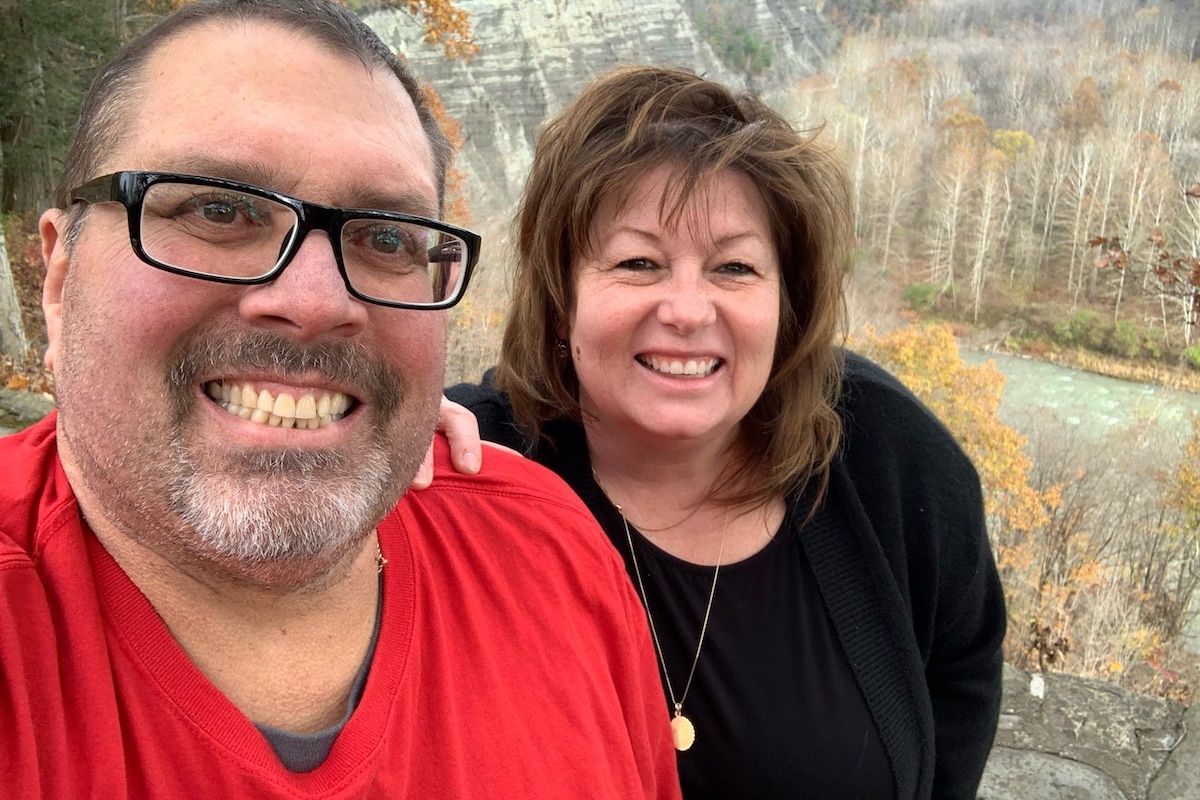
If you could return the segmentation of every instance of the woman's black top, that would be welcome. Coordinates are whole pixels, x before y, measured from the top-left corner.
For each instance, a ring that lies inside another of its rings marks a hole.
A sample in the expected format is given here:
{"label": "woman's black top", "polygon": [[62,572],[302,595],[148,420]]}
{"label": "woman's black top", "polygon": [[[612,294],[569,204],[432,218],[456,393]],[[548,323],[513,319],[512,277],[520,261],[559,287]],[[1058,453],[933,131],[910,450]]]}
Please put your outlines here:
{"label": "woman's black top", "polygon": [[[894,798],[893,780],[882,742],[827,614],[799,540],[806,509],[791,505],[775,538],[764,549],[745,560],[721,566],[708,627],[684,710],[697,729],[694,746],[677,757],[685,798],[825,798],[829,800]],[[695,565],[670,555],[631,529],[648,601],[676,698],[680,697],[691,666],[712,583],[714,567]],[[588,502],[617,546],[634,576],[620,519],[602,498],[591,497]],[[831,524],[824,512],[809,524]],[[667,701],[663,713],[674,713]]]}

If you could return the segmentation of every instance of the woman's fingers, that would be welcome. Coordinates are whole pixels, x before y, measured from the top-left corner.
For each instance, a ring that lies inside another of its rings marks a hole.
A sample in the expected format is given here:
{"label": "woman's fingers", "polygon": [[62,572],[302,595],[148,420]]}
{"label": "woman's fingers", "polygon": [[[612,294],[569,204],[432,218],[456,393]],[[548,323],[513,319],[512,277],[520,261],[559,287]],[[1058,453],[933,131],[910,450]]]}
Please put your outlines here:
{"label": "woman's fingers", "polygon": [[481,467],[482,451],[478,424],[474,414],[462,405],[453,402],[443,396],[439,410],[438,428],[446,437],[450,446],[451,459],[454,467],[459,473],[476,474]]}

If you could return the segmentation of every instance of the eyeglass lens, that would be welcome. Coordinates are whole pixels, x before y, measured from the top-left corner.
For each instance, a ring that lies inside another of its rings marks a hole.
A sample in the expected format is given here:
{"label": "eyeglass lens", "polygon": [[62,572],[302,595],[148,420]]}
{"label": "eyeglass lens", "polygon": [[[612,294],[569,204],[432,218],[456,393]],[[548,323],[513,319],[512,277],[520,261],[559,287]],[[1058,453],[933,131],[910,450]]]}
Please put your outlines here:
{"label": "eyeglass lens", "polygon": [[[278,264],[296,234],[299,218],[293,208],[265,197],[222,188],[177,182],[155,183],[146,190],[141,215],[141,243],[146,255],[158,262],[199,275],[251,279],[269,274]],[[420,224],[387,219],[353,218],[343,224],[340,234],[341,257],[350,283],[361,295],[386,302],[437,303],[456,293],[464,276],[468,247],[460,238]]]}

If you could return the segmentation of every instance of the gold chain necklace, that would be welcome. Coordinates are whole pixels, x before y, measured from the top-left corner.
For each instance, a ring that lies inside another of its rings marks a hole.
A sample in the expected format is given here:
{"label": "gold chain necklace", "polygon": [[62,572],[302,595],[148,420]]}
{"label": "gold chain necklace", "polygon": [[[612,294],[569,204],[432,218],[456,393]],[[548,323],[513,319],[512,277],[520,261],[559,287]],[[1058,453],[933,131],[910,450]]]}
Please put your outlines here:
{"label": "gold chain necklace", "polygon": [[[681,696],[676,699],[651,611],[633,543],[629,525],[622,507],[608,497],[621,518],[640,594],[644,605],[656,652],[674,711],[670,724],[674,746],[678,751],[686,751],[693,745],[696,737],[695,728],[690,719],[681,712],[694,678],[710,617],[726,539],[728,524],[723,528],[717,561],[693,660]],[[593,469],[593,477],[601,490],[607,496],[607,492]]]}

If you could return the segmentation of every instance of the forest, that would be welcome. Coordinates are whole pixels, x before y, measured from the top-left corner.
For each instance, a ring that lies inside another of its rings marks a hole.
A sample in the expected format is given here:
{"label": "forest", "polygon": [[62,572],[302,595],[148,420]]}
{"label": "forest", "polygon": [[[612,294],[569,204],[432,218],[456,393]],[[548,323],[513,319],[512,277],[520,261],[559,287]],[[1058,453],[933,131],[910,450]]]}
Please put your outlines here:
{"label": "forest", "polygon": [[[1181,453],[1156,443],[1145,425],[1121,431],[1103,448],[1090,449],[1053,426],[1027,420],[1021,433],[998,418],[1003,378],[993,367],[965,365],[951,330],[975,345],[1008,349],[1113,374],[1196,388],[1200,359],[1200,22],[1193,7],[1134,3],[946,2],[911,3],[847,34],[825,71],[769,96],[794,121],[822,128],[841,147],[853,180],[858,244],[851,302],[856,322],[852,345],[886,363],[939,414],[973,457],[987,489],[990,531],[1008,593],[1010,627],[1005,653],[1014,663],[1113,679],[1134,687],[1186,698],[1197,681],[1195,655],[1181,646],[1181,633],[1192,623],[1200,565],[1200,422],[1193,422]],[[876,333],[865,323],[889,316],[877,295],[893,298],[903,318],[921,322]]]}
{"label": "forest", "polygon": [[864,262],[898,281],[904,301],[915,309],[997,326],[1019,346],[1021,339],[1044,339],[1127,358],[1200,368],[1196,323],[1200,302],[1200,24],[1194,7],[1130,3],[917,2],[877,27],[846,36],[828,70],[779,95],[777,102],[796,120],[821,121],[843,149],[854,180],[858,240]]}
{"label": "forest", "polygon": [[[990,533],[1006,585],[1010,614],[1006,657],[1021,666],[1091,675],[1186,701],[1200,681],[1197,655],[1182,645],[1200,585],[1200,421],[1181,434],[1181,451],[1160,447],[1145,427],[1124,430],[1102,452],[1051,429],[1018,431],[999,417],[1004,378],[993,365],[969,366],[962,345],[1005,349],[1129,378],[1200,389],[1200,11],[1187,3],[1084,0],[832,0],[815,4],[839,33],[823,71],[785,85],[768,85],[771,47],[730,22],[729,5],[696,0],[688,5],[717,58],[726,59],[787,118],[837,143],[853,181],[857,242],[850,285],[851,345],[886,364],[940,416],[975,461],[986,488]],[[0,222],[30,348],[0,364],[0,386],[53,393],[52,379],[39,368],[41,267],[35,228],[37,210],[47,204],[80,97],[98,63],[178,0],[74,0],[68,3],[17,2],[0,8]],[[470,378],[493,362],[506,308],[503,269],[481,277],[451,321],[450,376]],[[416,17],[447,58],[470,58],[478,46],[465,11],[450,0],[399,0],[389,3],[349,2],[363,12],[387,5]],[[453,217],[470,217],[470,190],[456,172],[450,182]],[[502,233],[505,221],[475,218],[471,224]],[[456,142],[465,134],[446,118]]]}

